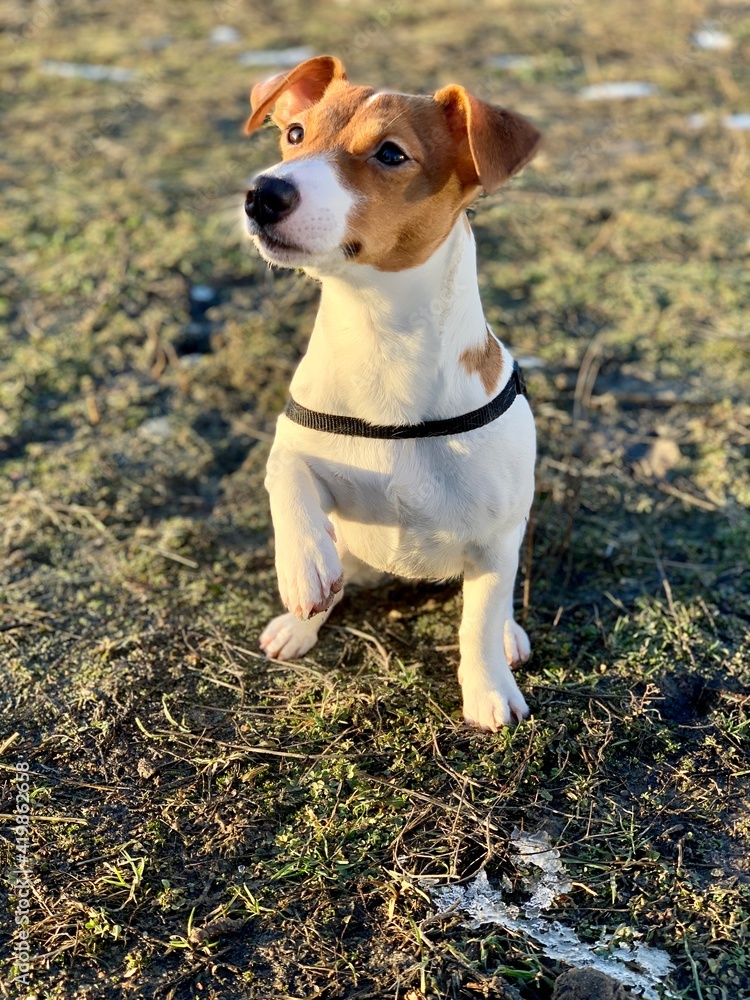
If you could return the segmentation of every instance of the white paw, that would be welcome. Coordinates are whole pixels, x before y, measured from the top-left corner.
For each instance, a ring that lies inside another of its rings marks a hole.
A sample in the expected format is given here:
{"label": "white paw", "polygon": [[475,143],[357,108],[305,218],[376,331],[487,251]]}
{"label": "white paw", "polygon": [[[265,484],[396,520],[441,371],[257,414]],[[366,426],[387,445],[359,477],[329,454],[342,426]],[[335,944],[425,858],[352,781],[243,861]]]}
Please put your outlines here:
{"label": "white paw", "polygon": [[287,539],[277,536],[276,543],[276,562],[279,590],[283,602],[292,614],[301,620],[305,620],[328,609],[343,586],[343,569],[333,541],[333,529],[327,519],[321,530],[301,537],[297,534]]}
{"label": "white paw", "polygon": [[285,613],[271,620],[261,634],[259,640],[260,646],[269,658],[275,659],[290,660],[303,656],[317,641],[319,629],[317,624],[312,621],[301,621],[290,613]]}
{"label": "white paw", "polygon": [[528,660],[531,654],[530,642],[526,632],[512,617],[505,621],[504,632],[504,650],[509,663],[513,667]]}
{"label": "white paw", "polygon": [[465,676],[462,681],[463,711],[465,721],[483,730],[496,731],[502,727],[521,720],[529,715],[529,710],[525,700],[509,671],[507,678],[497,677],[494,681],[486,680],[481,677]]}

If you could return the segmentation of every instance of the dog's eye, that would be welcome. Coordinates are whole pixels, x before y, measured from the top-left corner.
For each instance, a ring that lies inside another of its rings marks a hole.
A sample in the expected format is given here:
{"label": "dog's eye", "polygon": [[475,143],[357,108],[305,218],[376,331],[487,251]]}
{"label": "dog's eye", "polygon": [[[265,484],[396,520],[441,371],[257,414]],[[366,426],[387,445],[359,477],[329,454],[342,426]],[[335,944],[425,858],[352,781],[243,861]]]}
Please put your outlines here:
{"label": "dog's eye", "polygon": [[286,134],[287,140],[290,144],[296,145],[301,143],[304,137],[304,130],[301,125],[296,124],[289,127]]}
{"label": "dog's eye", "polygon": [[394,142],[384,142],[375,155],[375,158],[381,163],[387,166],[397,166],[404,163],[409,159],[405,153]]}

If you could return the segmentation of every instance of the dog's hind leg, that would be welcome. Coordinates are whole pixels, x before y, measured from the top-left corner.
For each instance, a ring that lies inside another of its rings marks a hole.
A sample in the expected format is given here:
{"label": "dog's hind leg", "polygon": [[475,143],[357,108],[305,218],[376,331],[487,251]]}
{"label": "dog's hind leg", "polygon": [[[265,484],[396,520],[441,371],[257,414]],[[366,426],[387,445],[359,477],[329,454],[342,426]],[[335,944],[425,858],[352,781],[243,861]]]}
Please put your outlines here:
{"label": "dog's hind leg", "polygon": [[503,636],[505,654],[511,667],[515,667],[527,661],[531,654],[531,648],[530,641],[526,632],[515,620],[513,614],[513,602],[511,597],[508,616],[505,621]]}
{"label": "dog's hind leg", "polygon": [[459,632],[460,660],[458,678],[462,688],[464,716],[467,722],[492,731],[528,715],[528,707],[511,672],[504,639],[509,632],[514,641],[522,631],[512,619],[512,596],[518,561],[517,533],[511,532],[498,539],[491,552],[485,554],[480,562],[467,565],[464,574],[464,608]]}
{"label": "dog's hind leg", "polygon": [[[527,661],[531,654],[531,648],[530,641],[526,632],[514,619],[513,594],[510,595],[508,615],[505,621],[503,636],[505,653],[511,668]],[[519,527],[518,546],[521,546],[526,527],[527,520],[524,520]]]}

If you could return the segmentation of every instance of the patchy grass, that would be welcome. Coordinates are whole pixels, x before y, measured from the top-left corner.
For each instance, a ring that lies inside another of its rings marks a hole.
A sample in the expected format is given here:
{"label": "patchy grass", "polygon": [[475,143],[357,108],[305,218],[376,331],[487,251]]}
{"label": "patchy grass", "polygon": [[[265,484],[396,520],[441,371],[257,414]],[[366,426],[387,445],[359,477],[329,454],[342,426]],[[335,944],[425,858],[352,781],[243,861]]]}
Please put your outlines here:
{"label": "patchy grass", "polygon": [[[471,876],[482,867],[520,887],[507,845],[514,826],[550,832],[574,883],[552,915],[591,941],[645,940],[668,950],[676,968],[669,987],[677,997],[732,1000],[750,995],[749,726],[750,517],[747,298],[749,160],[746,134],[721,128],[721,114],[747,111],[750,17],[744,8],[498,3],[463,11],[444,2],[382,5],[273,3],[98,6],[70,3],[8,9],[8,64],[14,92],[6,118],[5,209],[0,225],[7,266],[0,338],[0,647],[7,728],[2,767],[8,793],[16,759],[29,761],[32,804],[34,978],[28,997],[444,997],[549,998],[561,968],[528,940],[487,926],[474,933],[455,916],[435,921],[428,886]],[[342,54],[355,80],[421,92],[455,80],[535,116],[547,135],[546,151],[506,192],[476,204],[475,218],[486,312],[518,356],[541,360],[527,373],[539,429],[538,499],[520,596],[535,655],[521,679],[535,715],[519,727],[490,737],[462,727],[456,673],[457,586],[391,587],[350,597],[303,662],[269,665],[256,651],[260,626],[278,610],[263,473],[273,422],[312,324],[317,289],[296,274],[270,273],[234,233],[245,178],[277,155],[271,131],[250,143],[239,135],[254,74],[234,61],[244,49],[301,45]],[[44,58],[123,65],[142,73],[143,87],[56,78],[40,72]],[[632,102],[579,103],[574,93],[587,83],[642,78],[659,86],[660,96]],[[730,55],[697,52],[689,41],[703,17],[721,18],[737,44]],[[5,828],[2,943],[9,955],[15,903],[13,839]],[[510,71],[488,68],[487,59],[502,52],[533,55],[533,63]],[[220,22],[237,26],[242,42],[213,47],[208,34]],[[199,282],[218,290],[207,311],[188,296]],[[4,961],[0,990],[12,996],[14,968]],[[699,111],[710,115],[702,129],[686,119]]]}

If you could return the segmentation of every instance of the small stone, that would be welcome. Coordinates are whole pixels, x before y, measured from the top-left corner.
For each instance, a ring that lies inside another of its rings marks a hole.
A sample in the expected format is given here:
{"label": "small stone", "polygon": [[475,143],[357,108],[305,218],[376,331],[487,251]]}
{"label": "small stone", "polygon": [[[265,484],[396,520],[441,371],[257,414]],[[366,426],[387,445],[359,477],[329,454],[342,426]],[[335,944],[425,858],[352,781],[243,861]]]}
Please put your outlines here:
{"label": "small stone", "polygon": [[138,429],[138,433],[142,436],[150,440],[157,442],[161,442],[166,440],[172,435],[173,431],[169,418],[163,416],[148,419],[141,424]]}
{"label": "small stone", "polygon": [[190,297],[193,301],[202,303],[211,302],[216,296],[216,291],[210,286],[200,284],[191,287],[190,292]]}
{"label": "small stone", "polygon": [[571,969],[558,978],[555,984],[552,1000],[631,1000],[633,994],[608,976],[598,971],[589,969]]}
{"label": "small stone", "polygon": [[679,446],[674,440],[667,438],[657,438],[639,463],[643,473],[659,480],[664,479],[668,473],[680,463],[682,457]]}
{"label": "small stone", "polygon": [[140,758],[137,764],[137,771],[140,777],[147,779],[152,778],[157,772],[157,768],[156,768],[143,758]]}

